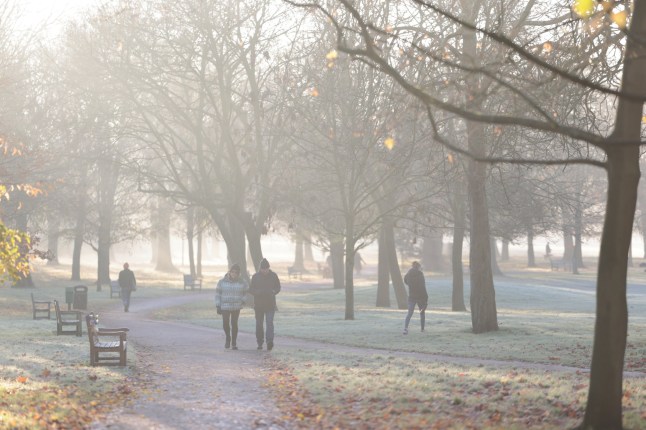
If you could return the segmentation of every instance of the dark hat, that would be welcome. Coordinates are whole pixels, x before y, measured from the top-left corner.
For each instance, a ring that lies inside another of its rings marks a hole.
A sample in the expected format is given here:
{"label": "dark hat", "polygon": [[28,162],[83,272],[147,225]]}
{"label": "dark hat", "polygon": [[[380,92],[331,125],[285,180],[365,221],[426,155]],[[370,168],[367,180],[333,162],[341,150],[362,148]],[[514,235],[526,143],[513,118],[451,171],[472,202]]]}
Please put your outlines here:
{"label": "dark hat", "polygon": [[415,261],[412,263],[412,267],[416,268],[417,269],[421,268],[421,264],[417,261]]}
{"label": "dark hat", "polygon": [[260,268],[263,269],[267,269],[271,266],[270,265],[267,259],[265,258],[264,257],[260,263]]}
{"label": "dark hat", "polygon": [[241,271],[240,265],[236,263],[231,266],[230,271],[240,273]]}

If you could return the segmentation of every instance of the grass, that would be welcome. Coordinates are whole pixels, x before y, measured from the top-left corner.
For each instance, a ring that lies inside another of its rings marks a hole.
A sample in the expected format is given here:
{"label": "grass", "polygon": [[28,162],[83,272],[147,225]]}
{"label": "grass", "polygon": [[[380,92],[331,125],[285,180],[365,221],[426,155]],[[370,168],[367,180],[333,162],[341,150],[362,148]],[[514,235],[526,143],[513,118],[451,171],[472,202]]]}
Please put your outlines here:
{"label": "grass", "polygon": [[[470,314],[450,311],[451,281],[448,277],[432,276],[427,277],[430,310],[427,314],[427,332],[420,333],[418,312],[413,318],[409,336],[401,336],[406,311],[375,308],[376,285],[365,281],[355,287],[355,321],[344,321],[344,291],[305,282],[301,287],[287,282],[278,298],[279,311],[275,319],[278,334],[330,343],[323,350],[282,349],[279,344],[272,354],[270,384],[286,415],[306,428],[350,428],[551,429],[572,428],[581,421],[587,394],[589,374],[585,371],[559,371],[542,369],[541,363],[588,368],[591,356],[595,305],[595,275],[590,269],[577,276],[562,272],[507,270],[512,275],[495,279],[499,332],[472,335]],[[630,317],[625,370],[646,372],[646,278],[640,269],[632,269],[628,297]],[[646,429],[646,381],[642,376],[627,378],[624,383],[624,424],[627,429]],[[222,327],[211,302],[201,302],[156,312],[156,318],[176,319],[212,327]],[[477,365],[468,366],[451,363],[435,363],[415,358],[398,356],[393,351],[406,351],[485,359],[512,361],[506,368]],[[334,344],[382,349],[384,354],[355,354],[340,351]],[[245,309],[241,315],[241,330],[254,332],[253,312]],[[513,361],[536,363],[536,369],[518,368]],[[467,285],[464,295],[468,305],[469,289]]]}
{"label": "grass", "polygon": [[[476,358],[589,367],[594,320],[594,274],[590,269],[577,276],[561,272],[519,270],[515,267],[505,270],[512,275],[495,280],[500,331],[479,335],[472,334],[470,314],[450,311],[451,283],[447,276],[427,276],[430,308],[427,314],[427,332],[420,333],[418,312],[413,318],[409,336],[401,336],[405,310],[375,308],[376,287],[369,278],[360,279],[355,289],[355,321],[344,321],[344,292],[322,284],[313,274],[302,282],[284,279],[284,289],[278,297],[277,335],[313,339],[330,345],[319,350],[283,349],[279,343],[268,362],[271,367],[269,384],[286,415],[305,428],[475,428],[508,429],[572,427],[580,421],[588,385],[588,373],[518,368],[512,363],[507,367],[430,362],[421,358],[399,356],[396,350]],[[41,267],[35,275],[38,289],[0,289],[0,322],[5,329],[0,346],[0,429],[82,428],[116,402],[124,401],[136,385],[137,349],[129,347],[128,368],[90,368],[86,337],[55,336],[55,321],[31,320],[30,292],[64,302],[65,287],[80,284],[65,280],[69,275],[69,267]],[[625,369],[646,373],[646,275],[639,269],[631,269],[628,298],[630,317]],[[643,376],[624,380],[624,425],[630,429],[646,428],[646,384]],[[156,311],[154,317],[216,327],[222,327],[211,300]],[[182,294],[180,274],[163,275],[143,269],[137,271],[138,282],[137,299]],[[109,299],[109,291],[96,292],[93,286],[88,291],[89,310],[100,312],[119,301]],[[381,349],[379,354],[356,354],[335,348],[335,344]],[[254,332],[253,311],[244,310],[240,318],[241,330]],[[222,269],[207,275],[206,288],[213,287]],[[91,279],[95,274],[87,271],[82,278]],[[467,285],[464,298],[468,305],[469,290]]]}
{"label": "grass", "polygon": [[[95,274],[90,271],[84,272],[82,282],[68,280],[70,272],[69,267],[36,267],[34,277],[37,288],[24,289],[0,288],[0,323],[3,328],[3,334],[0,338],[0,429],[86,429],[95,419],[115,405],[127,400],[133,391],[139,391],[136,370],[138,366],[136,345],[130,344],[128,348],[128,364],[127,368],[109,367],[90,367],[89,362],[89,349],[86,331],[82,337],[56,335],[56,324],[52,306],[52,320],[32,320],[30,292],[37,297],[58,300],[63,309],[67,309],[65,302],[65,287],[80,285],[91,286],[88,290],[88,311],[100,312],[107,307],[115,305],[119,300],[109,298],[109,287],[98,293],[90,280]],[[163,278],[155,277],[152,286],[148,274],[144,273],[138,295],[151,297],[176,293],[171,277]]]}

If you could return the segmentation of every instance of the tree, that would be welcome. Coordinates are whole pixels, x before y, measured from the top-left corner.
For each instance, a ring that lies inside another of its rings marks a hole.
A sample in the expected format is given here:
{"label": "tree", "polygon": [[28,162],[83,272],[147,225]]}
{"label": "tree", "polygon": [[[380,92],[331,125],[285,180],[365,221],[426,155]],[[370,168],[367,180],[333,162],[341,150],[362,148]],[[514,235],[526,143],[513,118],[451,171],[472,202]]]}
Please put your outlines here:
{"label": "tree", "polygon": [[[578,31],[583,27],[573,21],[569,31],[561,31],[562,20],[558,8],[550,8],[540,2],[531,2],[520,8],[520,16],[512,11],[513,3],[506,5],[506,16],[521,17],[511,29],[491,25],[474,15],[467,19],[454,14],[436,4],[418,0],[410,3],[442,20],[448,20],[498,46],[506,56],[491,63],[483,62],[476,64],[454,63],[428,49],[417,36],[428,30],[407,24],[405,28],[379,29],[364,19],[364,14],[349,1],[341,0],[337,3],[351,15],[356,26],[340,25],[334,15],[321,8],[338,27],[338,49],[372,64],[390,76],[429,107],[429,119],[433,121],[435,109],[449,111],[472,122],[530,129],[549,135],[564,137],[565,145],[559,148],[552,143],[543,157],[525,158],[504,153],[487,155],[473,147],[462,148],[445,136],[436,136],[439,141],[479,162],[543,163],[586,163],[607,169],[608,185],[606,211],[601,243],[597,284],[597,309],[588,401],[581,428],[621,428],[622,377],[627,330],[626,277],[628,256],[639,181],[639,145],[643,143],[641,131],[643,103],[646,99],[646,83],[641,76],[646,66],[646,4],[636,1],[626,10],[622,4],[576,1],[575,10],[580,17],[596,20],[588,26],[601,31],[587,33]],[[375,43],[376,35],[398,39],[434,67],[458,68],[470,75],[485,76],[497,84],[473,96],[475,102],[492,94],[504,94],[526,109],[486,114],[478,103],[447,103],[437,85],[419,87],[406,80],[393,63],[393,59]],[[581,88],[616,100],[615,120],[611,131],[591,124],[581,126],[553,112],[549,107],[559,93],[545,93],[546,86],[551,89]],[[616,65],[615,76],[621,75],[621,84],[606,79],[607,75],[593,72],[613,70],[605,67],[614,61]],[[615,34],[626,34],[625,45],[615,43]],[[535,38],[533,32],[539,32],[543,37]],[[554,21],[544,18],[547,11]],[[569,154],[560,149],[573,149]],[[489,269],[482,266],[483,274]],[[541,15],[533,19],[532,13]]]}

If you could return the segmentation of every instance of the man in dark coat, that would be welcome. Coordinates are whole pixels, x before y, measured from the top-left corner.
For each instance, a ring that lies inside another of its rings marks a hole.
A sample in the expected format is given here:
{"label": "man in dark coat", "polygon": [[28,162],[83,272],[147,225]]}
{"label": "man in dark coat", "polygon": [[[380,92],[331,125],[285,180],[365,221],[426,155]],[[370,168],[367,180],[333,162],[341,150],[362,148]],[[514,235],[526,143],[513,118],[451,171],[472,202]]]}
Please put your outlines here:
{"label": "man in dark coat", "polygon": [[425,311],[427,307],[428,297],[424,275],[419,262],[414,261],[411,268],[404,277],[404,282],[409,286],[408,305],[408,312],[405,321],[404,335],[408,334],[408,328],[410,320],[414,312],[416,304],[419,308],[421,321],[421,331],[424,332],[425,324]]}
{"label": "man in dark coat", "polygon": [[[250,287],[250,292],[254,297],[254,307],[256,322],[256,337],[258,346],[257,350],[262,350],[264,340],[266,339],[267,343],[267,350],[272,350],[274,343],[274,326],[273,321],[276,308],[276,300],[275,296],[281,291],[281,285],[279,279],[276,273],[270,270],[270,266],[267,259],[263,259],[260,264],[260,270],[252,276]],[[266,321],[266,335],[264,328],[264,321]]]}
{"label": "man in dark coat", "polygon": [[136,281],[134,273],[129,269],[129,265],[126,261],[123,266],[123,270],[119,274],[118,282],[121,289],[121,295],[124,307],[124,311],[127,312],[129,311],[130,298],[132,291],[136,291]]}

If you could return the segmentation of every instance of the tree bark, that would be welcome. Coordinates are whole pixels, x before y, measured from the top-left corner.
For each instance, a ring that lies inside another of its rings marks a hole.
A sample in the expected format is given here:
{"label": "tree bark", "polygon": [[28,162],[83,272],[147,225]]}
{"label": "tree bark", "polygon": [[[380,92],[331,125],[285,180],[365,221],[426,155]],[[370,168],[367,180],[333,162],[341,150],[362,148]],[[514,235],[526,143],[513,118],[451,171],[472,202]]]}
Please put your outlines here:
{"label": "tree bark", "polygon": [[330,244],[330,253],[332,264],[333,283],[335,289],[339,289],[344,288],[345,284],[344,276],[344,252],[343,239],[334,240],[334,238]]}
{"label": "tree bark", "polygon": [[378,273],[378,281],[376,305],[378,307],[382,307],[389,308],[391,304],[390,301],[390,284],[389,265],[387,255],[386,242],[384,229],[382,224],[380,231],[380,234],[378,242],[378,265],[377,269]]}
{"label": "tree bark", "polygon": [[171,200],[160,197],[158,200],[158,204],[155,215],[153,229],[155,230],[156,244],[156,253],[155,270],[169,273],[178,272],[178,269],[173,265],[172,260],[170,237],[170,226],[172,213],[174,209],[174,204]]}
{"label": "tree bark", "polygon": [[398,261],[394,231],[394,222],[390,219],[386,219],[383,226],[384,232],[386,252],[386,257],[388,261],[388,268],[394,291],[398,309],[407,309],[407,305],[408,297]]}
{"label": "tree bark", "polygon": [[[487,165],[469,158],[468,163],[467,175],[470,215],[470,278],[471,290],[470,303],[473,333],[483,333],[498,330],[497,315],[492,269],[491,245],[488,208],[486,190],[487,174]],[[466,120],[467,138],[468,151],[476,157],[484,157],[486,153],[486,144],[484,138],[486,132],[483,124]],[[477,47],[478,42],[475,32],[466,29],[462,31],[463,48],[463,60],[468,67],[478,67],[477,60],[478,56]],[[482,85],[475,73],[467,77],[468,88],[465,101],[466,108],[477,112],[482,110],[482,100],[479,90]],[[479,8],[483,5],[467,0],[460,0],[465,18],[475,21]]]}
{"label": "tree bark", "polygon": [[196,273],[198,277],[202,277],[202,269],[203,247],[203,234],[201,228],[198,232],[197,237],[197,248],[196,269]]}
{"label": "tree bark", "polygon": [[[627,274],[627,256],[631,241],[640,172],[639,165],[640,147],[636,145],[615,145],[607,151],[607,165],[608,185],[606,211],[600,249],[596,300],[596,318],[590,377],[590,385],[582,429],[622,429],[623,369],[627,337],[628,317],[626,292]],[[643,72],[646,68],[646,46],[642,42],[646,37],[646,3],[637,1],[633,3],[633,14],[625,52],[621,92],[646,97],[646,82],[643,78]],[[632,142],[640,142],[644,102],[619,97],[615,129],[610,137]]]}
{"label": "tree bark", "polygon": [[[578,272],[578,268],[582,268],[584,267],[582,255],[582,246],[583,224],[583,213],[581,206],[581,202],[577,200],[574,215],[574,242],[573,257],[572,270],[576,275]],[[576,272],[573,271],[577,270]]]}
{"label": "tree bark", "polygon": [[295,252],[294,261],[292,266],[297,270],[304,271],[304,242],[302,236],[299,234],[297,234],[294,242],[295,248]]}
{"label": "tree bark", "polygon": [[503,261],[509,261],[510,258],[509,253],[509,240],[507,239],[503,239],[502,242],[501,256],[500,260]]}
{"label": "tree bark", "polygon": [[97,259],[97,291],[101,291],[102,285],[109,285],[110,281],[110,248],[112,244],[112,226],[116,192],[120,175],[120,166],[116,157],[111,159],[102,161],[98,163],[99,178],[98,197],[98,217],[99,221],[98,230]]}
{"label": "tree bark", "polygon": [[491,250],[491,266],[492,274],[496,276],[501,276],[504,274],[503,273],[498,264],[497,259],[498,252],[497,249],[496,240],[495,238],[491,238],[490,242]]}
{"label": "tree bark", "polygon": [[76,212],[72,258],[72,266],[71,281],[80,281],[82,247],[84,243],[85,226],[87,215],[87,201],[88,199],[86,186],[87,182],[87,170],[83,164],[80,174],[80,180],[77,188],[76,201]]}
{"label": "tree bark", "polygon": [[189,262],[189,271],[192,277],[196,276],[195,258],[194,247],[195,225],[195,208],[192,206],[187,209],[186,216],[186,233]]}
{"label": "tree bark", "polygon": [[345,265],[345,320],[354,320],[354,287],[353,282],[354,264],[355,252],[354,248],[355,244],[353,239],[354,235],[352,228],[346,230],[345,247],[345,252],[346,256]]}
{"label": "tree bark", "polygon": [[58,252],[60,232],[60,219],[56,216],[52,214],[48,213],[47,218],[47,233],[48,249],[51,254],[51,259],[48,260],[47,265],[59,265]]}
{"label": "tree bark", "polygon": [[454,220],[453,234],[452,253],[451,259],[452,263],[452,311],[466,311],[464,299],[464,283],[462,255],[463,251],[463,244],[466,227],[466,218],[464,201],[458,196],[453,204]]}
{"label": "tree bark", "polygon": [[534,233],[532,227],[528,227],[527,232],[527,243],[528,241],[527,247],[528,267],[532,268],[536,266],[534,248],[533,239],[534,241]]}

